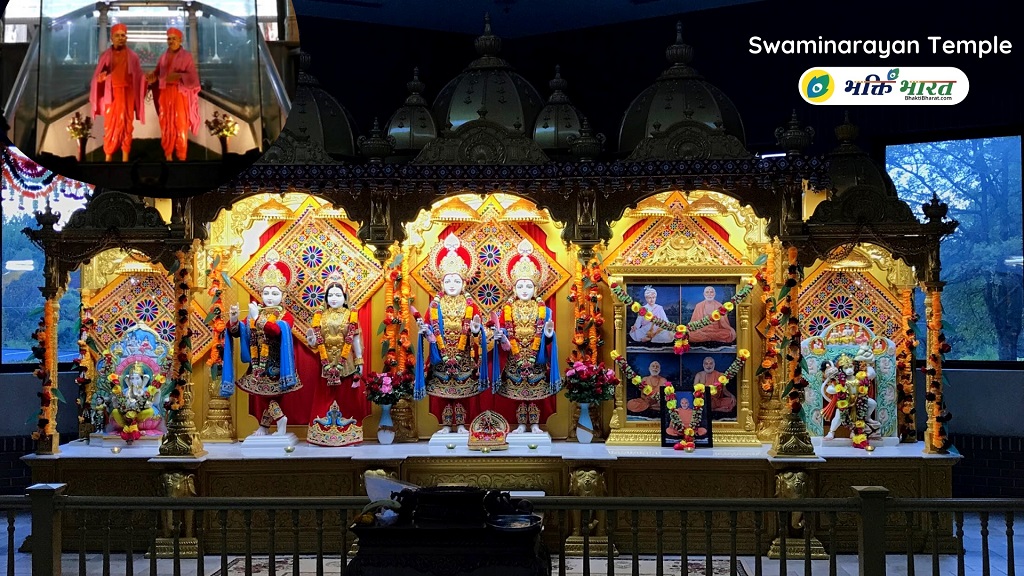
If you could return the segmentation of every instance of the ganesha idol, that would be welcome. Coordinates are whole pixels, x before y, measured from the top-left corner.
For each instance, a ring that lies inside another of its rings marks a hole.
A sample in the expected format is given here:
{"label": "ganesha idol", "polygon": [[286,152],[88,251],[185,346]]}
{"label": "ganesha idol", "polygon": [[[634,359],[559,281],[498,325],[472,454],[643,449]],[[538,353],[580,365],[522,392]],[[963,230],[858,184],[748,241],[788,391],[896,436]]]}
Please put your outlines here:
{"label": "ganesha idol", "polygon": [[164,432],[163,417],[160,410],[163,399],[161,388],[168,382],[164,375],[168,346],[150,326],[140,323],[126,331],[121,340],[113,343],[102,355],[97,365],[99,376],[97,389],[90,403],[93,412],[90,417],[100,430],[105,422],[107,431],[116,435],[129,444],[144,438],[158,439]]}
{"label": "ganesha idol", "polygon": [[229,321],[227,332],[231,337],[225,339],[225,359],[233,358],[234,339],[239,339],[238,351],[242,361],[248,364],[247,372],[235,381],[233,362],[225,361],[220,390],[221,397],[231,397],[236,386],[254,398],[255,414],[259,421],[259,426],[252,436],[287,436],[287,419],[278,401],[286,394],[294,392],[302,387],[295,366],[295,344],[292,334],[294,320],[283,304],[292,276],[291,268],[279,259],[275,250],[267,253],[267,262],[260,271],[258,281],[262,306],[250,301],[246,320],[239,321],[239,305],[232,305],[229,310]]}
{"label": "ganesha idol", "polygon": [[164,376],[158,375],[155,379],[146,373],[146,369],[140,361],[135,361],[124,378],[112,374],[109,378],[111,384],[110,397],[112,408],[110,415],[115,432],[129,444],[145,436],[160,437],[163,432],[161,428],[162,419],[156,410],[160,396],[160,389],[152,383],[162,383]]}

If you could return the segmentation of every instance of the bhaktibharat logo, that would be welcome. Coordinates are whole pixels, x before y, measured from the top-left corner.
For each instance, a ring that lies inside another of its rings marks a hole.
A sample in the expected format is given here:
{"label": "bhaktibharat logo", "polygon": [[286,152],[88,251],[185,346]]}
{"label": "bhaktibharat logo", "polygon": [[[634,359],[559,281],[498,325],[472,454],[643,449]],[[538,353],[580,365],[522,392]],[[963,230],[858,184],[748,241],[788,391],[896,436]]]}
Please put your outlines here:
{"label": "bhaktibharat logo", "polygon": [[969,84],[967,77],[961,70],[951,67],[916,67],[910,68],[888,67],[831,67],[826,70],[821,68],[812,68],[802,74],[799,85],[801,95],[806,102],[813,104],[836,105],[952,105],[962,102],[968,94]]}
{"label": "bhaktibharat logo", "polygon": [[802,96],[809,102],[814,103],[821,103],[829,99],[834,92],[834,82],[832,77],[827,71],[819,69],[811,69],[803,74],[800,81],[800,88]]}

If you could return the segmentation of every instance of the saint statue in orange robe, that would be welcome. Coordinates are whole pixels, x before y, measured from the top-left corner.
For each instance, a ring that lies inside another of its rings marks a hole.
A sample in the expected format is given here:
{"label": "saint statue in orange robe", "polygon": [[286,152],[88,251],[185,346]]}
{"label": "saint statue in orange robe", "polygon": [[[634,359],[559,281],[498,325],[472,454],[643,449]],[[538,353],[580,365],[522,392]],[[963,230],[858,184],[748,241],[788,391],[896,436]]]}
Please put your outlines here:
{"label": "saint statue in orange robe", "polygon": [[150,84],[155,84],[154,93],[156,99],[161,132],[161,144],[167,161],[171,161],[175,158],[182,161],[186,160],[189,130],[194,134],[198,134],[200,123],[198,103],[198,95],[200,88],[199,78],[193,57],[189,51],[182,48],[182,32],[176,28],[170,28],[167,32],[168,49],[160,58],[156,69],[146,77]]}
{"label": "saint statue in orange robe", "polygon": [[[731,327],[727,315],[723,314],[718,321],[713,321],[709,326],[689,332],[689,342],[693,344],[709,342],[727,344],[733,343],[736,338],[736,330]],[[711,315],[714,311],[719,309],[722,305],[717,299],[716,289],[712,286],[707,286],[704,290],[704,300],[695,304],[693,313],[690,322],[694,322]]]}
{"label": "saint statue in orange robe", "polygon": [[121,149],[122,161],[128,161],[132,142],[133,124],[136,119],[145,123],[145,109],[144,102],[146,83],[139,58],[136,53],[127,47],[127,26],[119,23],[111,27],[111,47],[102,53],[92,78],[90,88],[90,105],[93,119],[101,115],[104,119],[103,147],[106,161],[112,161],[114,152]]}

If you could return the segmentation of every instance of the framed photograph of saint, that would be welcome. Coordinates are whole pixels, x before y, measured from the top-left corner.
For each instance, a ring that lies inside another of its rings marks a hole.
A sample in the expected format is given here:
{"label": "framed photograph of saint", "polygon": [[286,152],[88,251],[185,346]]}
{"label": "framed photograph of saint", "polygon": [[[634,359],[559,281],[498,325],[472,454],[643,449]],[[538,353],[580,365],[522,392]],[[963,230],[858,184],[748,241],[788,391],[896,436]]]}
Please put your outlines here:
{"label": "framed photograph of saint", "polygon": [[688,324],[706,319],[710,323],[702,328],[689,332],[689,342],[692,349],[726,352],[735,352],[737,348],[736,313],[735,309],[722,314],[718,320],[711,320],[711,315],[716,311],[720,312],[723,305],[736,295],[736,286],[731,284],[695,284],[680,286],[680,299],[683,323]]}
{"label": "framed photograph of saint", "polygon": [[[754,266],[644,266],[608,265],[610,281],[620,285],[624,297],[614,304],[615,344],[632,370],[642,381],[639,387],[627,382],[617,389],[613,420],[612,431],[607,441],[609,445],[662,445],[667,422],[660,390],[670,382],[677,390],[677,400],[684,399],[692,407],[693,384],[714,384],[734,361],[740,348],[758,355],[756,321],[763,313],[763,305],[756,296],[744,298],[725,308],[756,271]],[[757,407],[754,372],[757,364],[749,362],[714,395],[705,395],[704,418],[708,424],[714,423],[715,443],[719,446],[760,445],[756,435]],[[697,323],[701,326],[688,331],[689,349],[679,356],[674,351],[676,326]],[[643,308],[642,313],[633,311],[634,302]],[[647,394],[642,393],[645,383],[653,389]]]}
{"label": "framed photograph of saint", "polygon": [[[708,388],[714,383],[718,383],[719,379],[735,359],[735,354],[719,353],[708,353],[693,350],[682,356],[681,378],[685,379],[681,389],[692,391],[696,384],[703,384]],[[705,396],[705,411],[709,416],[709,420],[725,422],[735,422],[737,418],[737,384],[735,376],[724,386],[719,389],[719,393],[712,396],[708,390]]]}
{"label": "framed photograph of saint", "polygon": [[681,297],[681,287],[677,284],[638,284],[627,287],[628,294],[648,312],[651,318],[647,318],[647,314],[641,315],[627,307],[627,351],[671,351],[675,340],[675,327],[680,324],[682,318]]}
{"label": "framed photograph of saint", "polygon": [[[678,430],[672,419],[670,411],[665,405],[665,394],[663,388],[660,394],[663,408],[661,416],[661,446],[666,447],[672,447],[683,439],[682,431]],[[676,390],[676,406],[675,411],[684,426],[693,424],[694,407],[693,403],[694,397],[692,392],[683,392]],[[709,411],[705,408],[701,415],[700,421],[695,428],[694,444],[698,447],[713,447],[712,428],[712,421],[708,418]]]}
{"label": "framed photograph of saint", "polygon": [[[632,369],[643,379],[639,387],[631,384],[626,385],[626,422],[657,422],[661,420],[662,412],[662,405],[660,401],[660,390],[670,384],[675,387],[680,387],[680,357],[669,350],[668,352],[642,352],[627,355],[627,360]],[[642,390],[647,385],[653,387],[650,394],[645,395]]]}

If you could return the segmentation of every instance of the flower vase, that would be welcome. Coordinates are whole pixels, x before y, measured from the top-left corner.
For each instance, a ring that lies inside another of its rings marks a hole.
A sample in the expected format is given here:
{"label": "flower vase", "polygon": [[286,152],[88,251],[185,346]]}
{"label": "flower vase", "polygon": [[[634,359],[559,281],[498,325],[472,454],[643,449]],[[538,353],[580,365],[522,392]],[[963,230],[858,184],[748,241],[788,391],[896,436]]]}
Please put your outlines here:
{"label": "flower vase", "polygon": [[378,427],[377,437],[379,444],[392,444],[395,437],[395,429],[391,414],[392,404],[380,404],[381,411],[381,415]]}
{"label": "flower vase", "polygon": [[221,154],[222,158],[226,157],[228,153],[228,137],[223,135],[218,137],[220,144],[221,150]]}
{"label": "flower vase", "polygon": [[79,147],[78,154],[78,161],[83,162],[86,156],[87,137],[81,137],[77,139]]}
{"label": "flower vase", "polygon": [[594,435],[593,430],[593,424],[590,415],[588,402],[579,403],[580,413],[577,424],[577,439],[579,443],[591,443]]}

